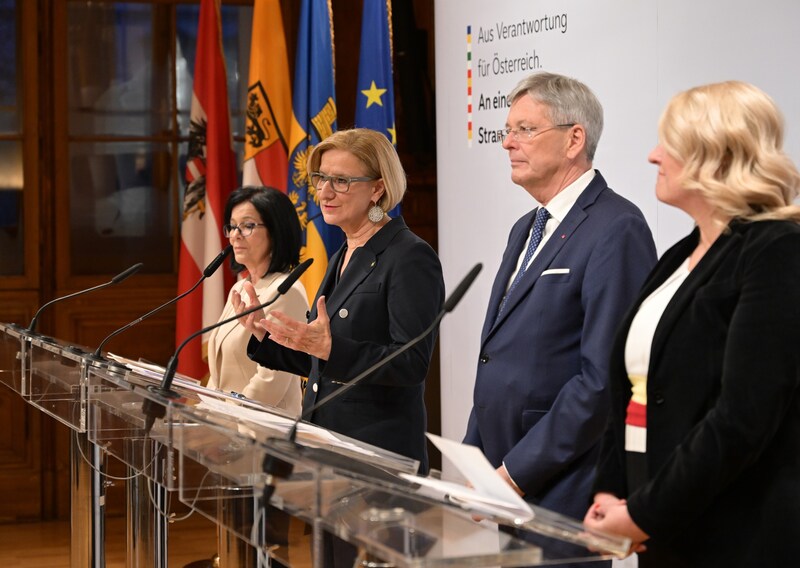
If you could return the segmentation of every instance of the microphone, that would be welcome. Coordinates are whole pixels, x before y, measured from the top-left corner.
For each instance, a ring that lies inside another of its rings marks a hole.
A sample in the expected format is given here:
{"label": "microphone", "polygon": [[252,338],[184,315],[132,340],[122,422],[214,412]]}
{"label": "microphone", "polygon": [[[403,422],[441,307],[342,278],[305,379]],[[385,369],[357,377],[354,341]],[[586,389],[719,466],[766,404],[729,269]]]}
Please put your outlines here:
{"label": "microphone", "polygon": [[137,263],[115,276],[109,281],[105,283],[86,289],[54,299],[41,306],[32,319],[27,329],[28,332],[34,332],[39,317],[43,310],[54,303],[81,295],[90,292],[118,284],[125,280],[137,272],[142,268],[143,263]]}
{"label": "microphone", "polygon": [[[278,287],[276,293],[271,299],[264,303],[248,309],[236,315],[217,322],[189,335],[178,347],[168,362],[162,381],[158,387],[148,386],[148,390],[169,398],[175,398],[177,394],[170,390],[178,362],[178,357],[182,349],[193,339],[216,328],[239,319],[245,316],[267,307],[272,304],[288,291],[313,262],[313,258],[309,258],[294,268]],[[157,418],[162,418],[165,414],[165,408],[160,404],[149,399],[145,399],[142,410],[146,414],[145,433],[149,432]]]}
{"label": "microphone", "polygon": [[[343,460],[335,452],[325,451],[318,448],[308,448],[297,445],[295,441],[299,424],[302,420],[308,418],[318,409],[356,386],[375,371],[406,351],[428,336],[438,325],[445,315],[453,310],[471,286],[482,268],[482,264],[478,263],[469,272],[445,301],[441,310],[430,325],[421,333],[390,354],[384,357],[333,392],[302,412],[300,416],[296,419],[285,440],[277,439],[270,439],[282,446],[290,446],[294,450],[301,448],[304,453],[320,457],[324,454],[332,459],[337,465],[346,469],[352,469],[354,465],[354,460],[348,457]],[[267,503],[274,489],[274,480],[278,478],[287,479],[292,472],[293,465],[274,455],[266,453],[263,464],[263,470],[267,477],[263,503]],[[371,475],[385,479],[388,474],[385,470],[366,464],[359,464],[366,467]]]}
{"label": "microphone", "polygon": [[335,391],[322,399],[301,413],[289,434],[289,439],[293,441],[296,436],[296,431],[300,421],[309,417],[322,406],[353,388],[369,375],[412,347],[429,335],[436,327],[447,313],[451,312],[459,302],[476,278],[482,268],[482,264],[478,263],[469,272],[445,301],[441,310],[430,325],[421,333],[393,352],[383,358],[362,372]]}
{"label": "microphone", "polygon": [[214,274],[232,251],[232,245],[229,244],[219,253],[215,259],[205,268],[201,277],[191,288],[174,298],[150,311],[137,319],[114,331],[104,338],[91,357],[97,360],[102,359],[101,353],[104,346],[108,341],[117,335],[136,325],[164,308],[178,301],[192,292],[207,278]]}

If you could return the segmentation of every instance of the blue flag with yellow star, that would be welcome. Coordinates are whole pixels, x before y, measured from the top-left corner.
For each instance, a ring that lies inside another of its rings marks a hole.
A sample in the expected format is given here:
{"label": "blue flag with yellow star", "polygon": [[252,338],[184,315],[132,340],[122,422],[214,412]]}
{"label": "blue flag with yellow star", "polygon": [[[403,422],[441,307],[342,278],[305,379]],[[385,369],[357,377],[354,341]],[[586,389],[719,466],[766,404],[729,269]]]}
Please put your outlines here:
{"label": "blue flag with yellow star", "polygon": [[[361,43],[355,118],[355,126],[373,129],[384,133],[396,147],[395,114],[392,67],[391,30],[391,0],[363,0]],[[390,212],[390,216],[394,217],[400,214],[400,205]]]}
{"label": "blue flag with yellow star", "polygon": [[335,100],[332,37],[332,23],[329,0],[303,0],[298,29],[293,96],[293,113],[289,139],[289,166],[287,192],[295,206],[303,231],[304,242],[301,251],[301,260],[314,257],[314,262],[301,278],[311,303],[326,271],[329,257],[338,249],[343,241],[343,234],[340,228],[324,223],[316,190],[310,184],[306,168],[307,159],[314,146],[337,130],[337,112]]}

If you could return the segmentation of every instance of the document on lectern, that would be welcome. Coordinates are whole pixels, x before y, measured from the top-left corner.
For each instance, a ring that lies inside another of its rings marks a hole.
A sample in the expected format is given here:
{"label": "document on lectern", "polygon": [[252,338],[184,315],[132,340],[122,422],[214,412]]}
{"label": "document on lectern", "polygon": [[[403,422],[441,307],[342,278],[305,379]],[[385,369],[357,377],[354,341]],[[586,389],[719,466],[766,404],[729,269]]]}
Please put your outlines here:
{"label": "document on lectern", "polygon": [[453,464],[471,485],[471,487],[448,481],[406,474],[399,475],[423,487],[417,491],[433,497],[449,501],[473,512],[492,515],[511,520],[519,520],[526,521],[532,519],[534,515],[528,504],[502,479],[478,448],[443,438],[427,432],[429,439]]}
{"label": "document on lectern", "polygon": [[[105,355],[108,359],[124,365],[137,373],[154,381],[159,382],[163,379],[166,369],[158,365],[142,361],[136,361],[110,352]],[[176,372],[172,383],[179,386],[184,385],[199,386],[201,381],[185,375]]]}
{"label": "document on lectern", "polygon": [[[296,419],[283,416],[273,412],[265,412],[263,406],[256,403],[248,404],[248,401],[242,401],[237,404],[230,404],[209,396],[198,394],[202,404],[197,407],[204,407],[231,417],[245,419],[287,434],[295,424]],[[336,436],[328,430],[308,423],[300,422],[297,426],[297,437],[302,440],[312,440],[318,443],[330,445],[369,456],[375,456],[374,452],[363,447],[346,441]]]}

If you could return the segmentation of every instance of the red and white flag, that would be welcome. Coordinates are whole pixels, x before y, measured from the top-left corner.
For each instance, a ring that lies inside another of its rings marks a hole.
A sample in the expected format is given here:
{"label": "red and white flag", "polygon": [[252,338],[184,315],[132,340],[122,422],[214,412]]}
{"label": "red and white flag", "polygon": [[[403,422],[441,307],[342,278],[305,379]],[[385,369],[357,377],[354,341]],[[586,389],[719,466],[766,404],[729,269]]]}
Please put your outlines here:
{"label": "red and white flag", "polygon": [[[202,275],[202,271],[219,253],[226,242],[222,233],[224,207],[229,194],[237,185],[236,159],[232,147],[224,56],[222,50],[219,0],[201,0],[191,114],[189,149],[185,176],[187,185],[184,198],[179,260],[178,291],[188,290]],[[188,335],[217,321],[223,309],[227,292],[234,279],[226,266],[204,281],[202,287],[177,303],[176,345],[181,343]],[[204,378],[208,373],[206,351],[207,336],[201,341],[191,341],[181,353],[177,372],[199,379]]]}

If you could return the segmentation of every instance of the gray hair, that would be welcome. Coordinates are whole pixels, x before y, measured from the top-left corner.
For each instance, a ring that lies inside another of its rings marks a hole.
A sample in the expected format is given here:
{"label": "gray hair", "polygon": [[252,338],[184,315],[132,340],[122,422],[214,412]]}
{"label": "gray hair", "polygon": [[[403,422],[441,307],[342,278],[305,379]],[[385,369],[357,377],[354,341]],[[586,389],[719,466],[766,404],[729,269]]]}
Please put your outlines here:
{"label": "gray hair", "polygon": [[595,94],[584,84],[570,77],[546,72],[540,72],[528,76],[520,81],[509,94],[507,100],[512,104],[518,99],[526,94],[549,109],[549,118],[553,124],[580,124],[586,132],[585,154],[589,161],[593,160],[603,127],[603,109]]}

